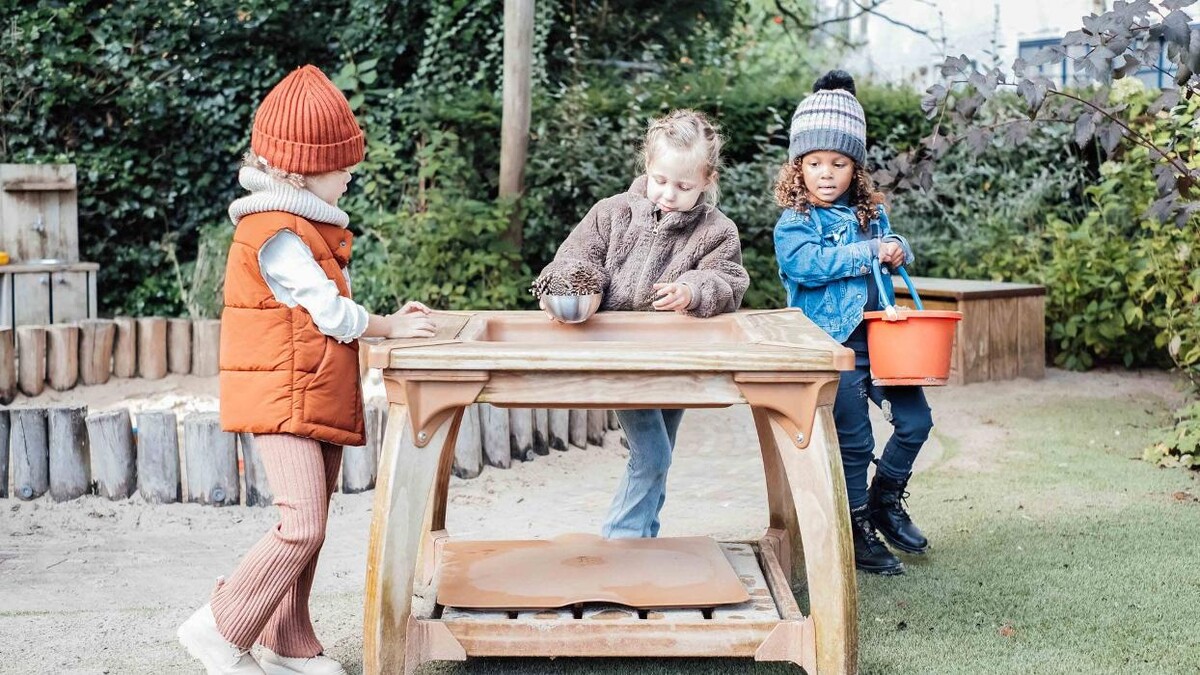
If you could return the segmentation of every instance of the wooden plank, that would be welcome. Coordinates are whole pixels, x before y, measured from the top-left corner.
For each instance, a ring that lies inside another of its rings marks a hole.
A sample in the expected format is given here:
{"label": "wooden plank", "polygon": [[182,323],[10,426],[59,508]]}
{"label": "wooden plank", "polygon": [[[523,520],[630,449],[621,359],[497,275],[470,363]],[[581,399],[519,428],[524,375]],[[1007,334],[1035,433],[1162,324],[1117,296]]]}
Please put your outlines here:
{"label": "wooden plank", "polygon": [[41,326],[23,325],[16,328],[18,359],[18,380],[20,390],[28,396],[37,396],[45,389],[47,363],[46,359],[47,339],[45,327]]}
{"label": "wooden plank", "polygon": [[619,419],[615,410],[609,410],[606,412],[607,420],[607,428],[610,430],[620,430],[620,424]]}
{"label": "wooden plank", "polygon": [[167,352],[168,372],[175,374],[188,374],[191,370],[192,354],[192,340],[191,321],[186,318],[169,318],[167,322]]}
{"label": "wooden plank", "polygon": [[500,621],[513,620],[508,612],[496,611],[488,611],[456,608],[454,607],[444,607],[442,612],[441,621]]}
{"label": "wooden plank", "polygon": [[50,284],[52,307],[52,323],[64,323],[75,322],[89,318],[88,273],[84,272],[56,272],[51,274],[51,280]]}
{"label": "wooden plank", "polygon": [[50,275],[46,273],[23,273],[12,275],[13,293],[15,298],[21,298],[14,304],[14,326],[50,324],[52,320],[50,308]]}
{"label": "wooden plank", "polygon": [[[926,277],[911,277],[915,288],[923,300],[927,297],[931,299],[978,300],[1045,295],[1046,291],[1044,286],[1033,284],[979,280],[949,279]],[[907,287],[899,275],[893,275],[893,282],[897,296],[910,296]]]}
{"label": "wooden plank", "polygon": [[748,601],[736,604],[717,606],[712,610],[712,621],[771,621],[780,619],[780,613],[773,599],[762,569],[754,550],[748,543],[720,543],[721,549],[750,596]]}
{"label": "wooden plank", "polygon": [[68,501],[89,493],[91,488],[90,449],[86,422],[87,408],[84,404],[49,408],[48,413],[48,430],[50,495],[56,501]]}
{"label": "wooden plank", "polygon": [[145,379],[160,379],[166,376],[168,367],[167,360],[167,320],[162,317],[143,317],[137,319],[137,348],[138,376]]}
{"label": "wooden plank", "polygon": [[63,391],[73,388],[78,381],[79,371],[79,346],[80,328],[75,324],[54,324],[46,327],[47,347],[47,384],[56,391]]}
{"label": "wooden plank", "polygon": [[137,371],[137,323],[135,318],[118,316],[113,319],[116,329],[116,336],[112,374],[119,378],[131,378],[135,376]]}
{"label": "wooden plank", "polygon": [[46,409],[18,407],[9,409],[11,431],[10,452],[12,463],[12,476],[14,496],[25,501],[34,499],[44,494],[49,488],[49,456],[47,414]]}
{"label": "wooden plank", "polygon": [[487,404],[479,404],[483,453],[484,462],[489,466],[506,469],[511,466],[512,458],[512,441],[510,431],[510,411]]}
{"label": "wooden plank", "polygon": [[150,410],[139,413],[137,417],[137,478],[139,495],[149,503],[172,503],[180,501],[181,493],[180,452],[176,414],[169,410]]}
{"label": "wooden plank", "polygon": [[15,398],[18,388],[18,374],[16,362],[16,349],[14,332],[12,328],[0,328],[0,405],[7,405]]}
{"label": "wooden plank", "polygon": [[1020,373],[1018,344],[1019,332],[1018,309],[1019,298],[1011,297],[991,300],[989,320],[989,380],[1012,380]]}
{"label": "wooden plank", "polygon": [[0,197],[0,249],[6,250],[17,260],[40,258],[61,258],[67,260],[78,260],[78,228],[76,184],[76,167],[71,164],[0,164],[0,185],[4,185]]}
{"label": "wooden plank", "polygon": [[93,476],[96,482],[96,494],[111,500],[122,500],[131,496],[136,487],[136,449],[129,411],[124,409],[90,414],[86,420],[91,451]]}
{"label": "wooden plank", "polygon": [[579,409],[571,409],[569,412],[569,443],[581,449],[586,449],[587,443],[588,421],[587,410]]}
{"label": "wooden plank", "polygon": [[80,373],[80,382],[85,385],[103,384],[108,381],[112,371],[113,354],[116,335],[116,325],[112,320],[98,319],[90,319],[80,322],[80,344],[79,351]]}
{"label": "wooden plank", "polygon": [[220,321],[213,319],[205,319],[193,321],[192,374],[205,377],[216,376],[219,371]]}
{"label": "wooden plank", "polygon": [[508,410],[510,424],[511,458],[520,462],[532,460],[534,437],[534,410],[527,408],[512,408]]}
{"label": "wooden plank", "polygon": [[184,419],[184,452],[187,481],[187,502],[221,506],[238,504],[240,500],[240,489],[238,468],[236,434],[220,430],[219,415],[213,413],[194,413]]}
{"label": "wooden plank", "polygon": [[961,324],[962,382],[965,384],[987,381],[990,377],[990,322],[991,300],[963,300],[960,311],[964,314]]}
{"label": "wooden plank", "polygon": [[482,471],[483,464],[482,457],[482,443],[480,425],[479,409],[477,403],[466,407],[456,440],[454,454],[454,461],[452,472],[454,476],[467,479],[477,477]]}
{"label": "wooden plank", "polygon": [[1042,379],[1045,375],[1046,347],[1045,314],[1045,296],[1032,296],[1019,299],[1018,305],[1018,376],[1032,379]]}

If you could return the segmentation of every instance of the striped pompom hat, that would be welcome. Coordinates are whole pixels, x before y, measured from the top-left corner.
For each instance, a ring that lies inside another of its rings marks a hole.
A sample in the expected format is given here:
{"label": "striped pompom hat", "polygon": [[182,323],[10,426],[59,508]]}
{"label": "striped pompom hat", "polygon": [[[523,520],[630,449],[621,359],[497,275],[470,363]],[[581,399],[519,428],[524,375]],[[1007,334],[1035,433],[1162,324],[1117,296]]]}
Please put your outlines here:
{"label": "striped pompom hat", "polygon": [[292,72],[270,91],[259,106],[254,119],[251,142],[252,151],[273,167],[287,172],[307,175],[318,174],[351,167],[364,159],[364,136],[344,95],[317,67],[306,65]]}
{"label": "striped pompom hat", "polygon": [[835,151],[847,156],[860,165],[866,161],[866,123],[864,110],[855,96],[855,85],[852,77],[844,71],[834,69],[814,82],[813,91],[801,101],[792,117],[789,138],[789,161],[815,151]]}

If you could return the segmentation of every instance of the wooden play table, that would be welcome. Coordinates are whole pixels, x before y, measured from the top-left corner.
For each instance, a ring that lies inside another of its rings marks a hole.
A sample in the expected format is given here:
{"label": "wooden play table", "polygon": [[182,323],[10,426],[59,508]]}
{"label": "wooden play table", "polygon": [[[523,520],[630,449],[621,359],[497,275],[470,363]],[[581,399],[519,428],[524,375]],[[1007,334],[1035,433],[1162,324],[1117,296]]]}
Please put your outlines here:
{"label": "wooden play table", "polygon": [[[481,656],[720,656],[794,662],[811,674],[854,673],[857,669],[856,583],[847,499],[832,411],[840,371],[853,369],[853,353],[837,344],[795,309],[741,312],[700,320],[672,313],[603,312],[581,325],[552,324],[542,312],[434,313],[438,331],[433,338],[384,341],[370,348],[370,366],[382,369],[390,405],[376,491],[367,565],[364,628],[364,673],[411,673],[423,662]],[[578,607],[536,612],[469,612],[437,604],[440,556],[449,538],[445,530],[447,492],[456,434],[465,407],[477,401],[504,407],[555,408],[698,408],[750,404],[756,425],[767,484],[769,525],[761,540],[720,544],[731,561],[750,565],[736,570],[757,602],[743,612],[725,609],[614,612],[626,620],[601,621],[610,610],[587,613]],[[792,588],[806,585],[810,612],[805,616],[795,601]],[[752,588],[754,579],[765,580],[765,588]]]}

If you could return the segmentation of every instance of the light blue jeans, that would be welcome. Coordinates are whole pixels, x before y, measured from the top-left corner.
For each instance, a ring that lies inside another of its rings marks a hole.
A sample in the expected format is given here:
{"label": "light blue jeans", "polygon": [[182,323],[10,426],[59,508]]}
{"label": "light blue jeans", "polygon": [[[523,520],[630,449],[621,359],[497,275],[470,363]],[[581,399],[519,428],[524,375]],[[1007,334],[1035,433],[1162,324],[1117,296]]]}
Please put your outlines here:
{"label": "light blue jeans", "polygon": [[680,409],[632,409],[615,411],[629,444],[630,454],[626,472],[611,505],[602,533],[605,538],[627,538],[656,537],[660,529],[659,514],[665,502],[666,479],[671,460],[677,432],[684,411]]}

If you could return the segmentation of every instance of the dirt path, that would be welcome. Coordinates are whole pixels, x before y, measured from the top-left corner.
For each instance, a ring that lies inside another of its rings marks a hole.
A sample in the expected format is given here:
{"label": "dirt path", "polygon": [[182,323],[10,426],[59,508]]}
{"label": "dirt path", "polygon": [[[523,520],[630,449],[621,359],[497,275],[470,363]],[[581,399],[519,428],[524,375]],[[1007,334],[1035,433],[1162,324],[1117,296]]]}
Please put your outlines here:
{"label": "dirt path", "polygon": [[[188,505],[149,506],[136,499],[115,503],[92,497],[68,503],[0,501],[0,673],[199,673],[173,638],[175,627],[203,601],[217,576],[229,573],[239,558],[275,521],[273,509],[235,507],[220,509]],[[451,533],[478,538],[545,537],[572,531],[597,532],[626,458],[614,432],[603,447],[553,453],[507,471],[488,469],[479,479],[452,482],[448,524]],[[663,517],[663,535],[705,534],[735,538],[755,537],[765,527],[765,492],[754,431],[746,407],[689,412],[682,427]],[[1020,422],[991,414],[992,404],[1004,400],[1121,399],[1146,408],[1165,409],[1179,398],[1173,378],[1163,373],[1069,373],[1052,370],[1043,382],[1020,381],[930,390],[937,429],[918,463],[919,472],[945,467],[995,471],[1007,436]],[[328,653],[358,672],[365,553],[372,493],[336,496],[313,597],[313,614]],[[215,380],[175,376],[154,382],[135,380],[41,396],[37,403],[86,402],[93,410],[122,406],[136,410],[169,406],[181,412],[216,409]],[[887,424],[877,417],[876,430],[882,447]]]}

